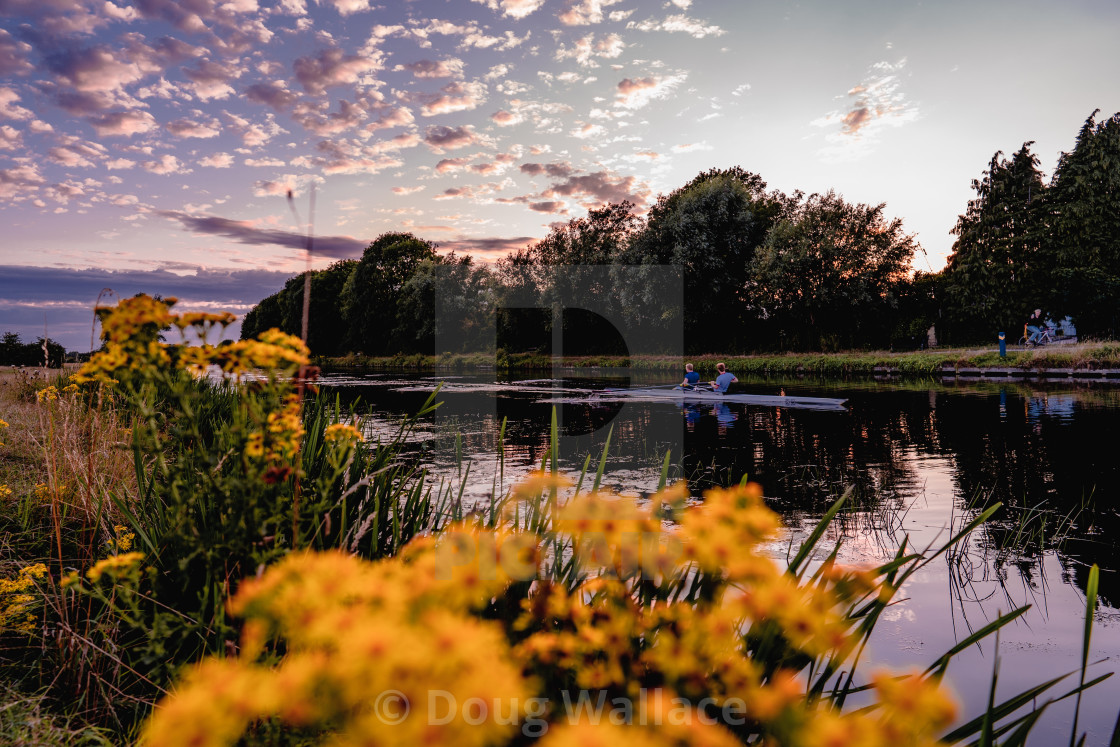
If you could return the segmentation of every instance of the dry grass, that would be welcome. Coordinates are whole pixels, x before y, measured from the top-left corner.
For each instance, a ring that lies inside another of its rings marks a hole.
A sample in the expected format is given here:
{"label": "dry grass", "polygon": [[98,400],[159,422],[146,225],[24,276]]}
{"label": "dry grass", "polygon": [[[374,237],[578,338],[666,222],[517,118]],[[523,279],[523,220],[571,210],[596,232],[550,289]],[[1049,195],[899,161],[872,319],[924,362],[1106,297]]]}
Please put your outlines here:
{"label": "dry grass", "polygon": [[58,507],[68,523],[112,534],[112,526],[119,518],[110,495],[130,503],[138,491],[129,441],[130,432],[121,412],[111,402],[92,400],[80,395],[62,396],[52,402],[38,402],[36,392],[49,384],[62,384],[58,371],[9,369],[0,369],[0,418],[9,424],[0,438],[5,443],[0,449],[0,482],[11,490],[5,514],[26,516],[35,509],[36,493],[41,497],[46,493],[62,503]]}

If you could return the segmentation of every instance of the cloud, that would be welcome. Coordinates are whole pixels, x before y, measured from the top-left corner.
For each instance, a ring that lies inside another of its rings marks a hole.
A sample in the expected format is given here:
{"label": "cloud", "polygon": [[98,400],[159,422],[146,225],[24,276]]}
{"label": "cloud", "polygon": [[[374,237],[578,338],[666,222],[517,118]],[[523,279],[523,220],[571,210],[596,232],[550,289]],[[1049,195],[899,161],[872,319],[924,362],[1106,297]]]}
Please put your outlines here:
{"label": "cloud", "polygon": [[[179,274],[163,269],[149,271],[85,269],[8,265],[0,268],[0,316],[4,317],[2,332],[12,331],[20,335],[24,342],[30,342],[43,335],[44,316],[49,337],[71,350],[88,351],[94,327],[93,307],[103,289],[112,289],[117,298],[126,298],[140,292],[180,298],[176,310],[194,310],[229,311],[242,316],[254,304],[282,288],[291,273],[265,270],[225,270],[183,265],[176,269],[190,269],[190,274]],[[235,326],[226,333],[237,338],[239,326]],[[102,299],[103,304],[113,302],[112,296]]]}
{"label": "cloud", "polygon": [[96,162],[104,160],[107,154],[106,148],[100,144],[89,142],[83,142],[76,138],[63,138],[64,144],[50,148],[48,152],[48,158],[53,162],[62,166],[72,168],[88,168],[94,166]]}
{"label": "cloud", "polygon": [[0,125],[0,150],[14,150],[22,146],[22,132],[8,125]]}
{"label": "cloud", "polygon": [[590,67],[598,67],[595,57],[611,59],[619,57],[623,52],[625,45],[620,36],[613,33],[595,40],[594,34],[591,33],[577,40],[571,48],[567,48],[562,44],[558,46],[555,56],[556,60],[575,59],[580,66]]}
{"label": "cloud", "polygon": [[[212,215],[196,215],[178,211],[160,210],[156,214],[180,223],[184,229],[195,234],[222,236],[242,244],[266,246],[278,246],[302,251],[306,246],[307,236],[300,232],[269,228],[262,228],[247,221],[239,221]],[[315,236],[313,240],[313,255],[340,259],[359,257],[368,243],[353,237],[345,236]]]}
{"label": "cloud", "polygon": [[402,101],[416,101],[421,103],[420,111],[423,116],[428,117],[474,109],[486,101],[487,85],[480,81],[462,82],[456,81],[443,86],[438,93],[410,93],[399,91],[394,91]]}
{"label": "cloud", "polygon": [[334,7],[343,17],[357,13],[372,10],[373,6],[370,0],[317,0],[320,5],[328,5]]}
{"label": "cloud", "polygon": [[622,0],[569,0],[567,7],[559,16],[560,23],[569,26],[587,25],[600,23],[603,19],[603,9],[616,4]]}
{"label": "cloud", "polygon": [[450,59],[436,61],[430,60],[423,60],[413,63],[398,65],[393,69],[396,71],[407,70],[417,78],[425,79],[434,78],[458,78],[463,76],[464,61],[455,57]]}
{"label": "cloud", "polygon": [[475,2],[485,5],[492,10],[496,11],[500,10],[503,15],[517,19],[525,18],[543,6],[545,0],[472,0]]}
{"label": "cloud", "polygon": [[478,143],[479,139],[469,125],[454,128],[440,125],[441,126],[429,126],[426,130],[422,141],[431,148],[433,152],[440,153],[465,147]]}
{"label": "cloud", "polygon": [[717,25],[706,25],[702,22],[692,19],[682,14],[668,16],[660,21],[649,19],[639,22],[629,21],[626,28],[647,32],[658,31],[685,33],[695,38],[704,38],[710,36],[721,36],[727,32]]}
{"label": "cloud", "polygon": [[193,67],[183,67],[182,74],[192,82],[187,86],[201,101],[222,100],[234,95],[235,91],[229,82],[239,77],[242,72],[210,60],[201,60]]}
{"label": "cloud", "polygon": [[471,157],[460,157],[462,158],[443,159],[438,162],[435,167],[436,173],[443,174],[466,170],[467,166],[471,160]]}
{"label": "cloud", "polygon": [[33,115],[31,111],[17,104],[21,99],[19,94],[13,89],[6,87],[0,87],[0,119],[25,120],[31,119]]}
{"label": "cloud", "polygon": [[234,158],[231,154],[225,153],[214,153],[203,158],[198,162],[202,167],[217,168],[230,168],[234,162]]}
{"label": "cloud", "polygon": [[865,154],[885,127],[899,127],[918,119],[919,106],[909,101],[901,89],[899,74],[907,62],[903,59],[897,63],[881,62],[872,65],[862,81],[848,90],[846,94],[837,98],[846,100],[846,107],[828,113],[812,122],[814,126],[831,130],[826,139],[830,144],[820,152],[829,160],[847,160]]}
{"label": "cloud", "polygon": [[542,197],[550,198],[557,197],[584,198],[583,205],[592,207],[606,203],[617,203],[626,200],[639,207],[644,206],[650,193],[649,188],[645,184],[640,184],[634,176],[620,177],[605,171],[599,171],[590,174],[569,176],[561,181],[555,182],[541,193]]}
{"label": "cloud", "polygon": [[119,112],[109,112],[104,114],[87,117],[87,121],[93,126],[98,135],[102,137],[115,136],[129,136],[150,132],[158,126],[154,117],[146,111],[140,110]]}
{"label": "cloud", "polygon": [[299,99],[298,95],[288,90],[285,83],[281,81],[268,81],[270,82],[252,84],[245,91],[245,95],[249,100],[266,105],[278,111],[284,111],[293,105]]}
{"label": "cloud", "polygon": [[17,40],[4,28],[0,28],[0,76],[8,77],[27,75],[34,71],[34,66],[29,59],[32,51],[32,46],[26,42]]}
{"label": "cloud", "polygon": [[458,253],[466,253],[479,258],[483,261],[492,262],[510,253],[537,241],[535,237],[522,236],[510,238],[476,238],[460,237],[453,240],[441,242],[440,251],[454,251]]}
{"label": "cloud", "polygon": [[188,172],[174,155],[164,154],[158,160],[141,162],[142,167],[149,172],[159,175],[167,175]]}
{"label": "cloud", "polygon": [[38,191],[38,187],[46,181],[36,164],[26,162],[17,164],[14,168],[0,169],[0,200],[16,202],[30,198]]}
{"label": "cloud", "polygon": [[519,123],[524,120],[520,115],[504,110],[499,110],[490,116],[491,120],[500,127],[511,126]]}
{"label": "cloud", "polygon": [[538,212],[553,214],[567,214],[568,212],[565,202],[560,201],[545,201],[541,202],[532,202],[528,203],[529,209]]}
{"label": "cloud", "polygon": [[221,127],[219,122],[215,119],[205,123],[181,118],[165,124],[165,128],[172,134],[181,138],[188,138],[207,139],[215,137],[221,134]]}
{"label": "cloud", "polygon": [[313,95],[321,95],[327,87],[355,84],[365,75],[375,72],[381,68],[380,55],[374,56],[347,54],[340,48],[328,48],[320,51],[317,55],[297,58],[293,63],[293,71],[296,78],[307,92]]}
{"label": "cloud", "polygon": [[365,129],[371,132],[382,129],[405,126],[414,122],[414,116],[408,107],[398,107],[387,112],[365,126]]}
{"label": "cloud", "polygon": [[108,92],[123,89],[126,85],[139,81],[149,74],[160,71],[154,64],[141,64],[129,59],[118,50],[102,45],[89,47],[58,50],[46,57],[46,64],[58,81],[81,92]]}
{"label": "cloud", "polygon": [[418,39],[422,46],[430,46],[429,37],[434,34],[461,37],[457,47],[461,50],[473,48],[478,49],[492,49],[498,51],[507,51],[521,45],[530,38],[531,33],[527,31],[524,37],[518,37],[511,31],[507,30],[500,36],[492,36],[472,21],[462,25],[431,18],[425,25],[418,25],[409,30],[410,34]]}
{"label": "cloud", "polygon": [[562,179],[576,173],[569,162],[557,162],[552,164],[530,163],[525,163],[520,166],[520,172],[532,176],[545,175]]}
{"label": "cloud", "polygon": [[391,191],[395,194],[400,195],[407,195],[416,193],[421,191],[426,188],[420,184],[420,186],[406,187],[396,186],[398,187],[393,187]]}
{"label": "cloud", "polygon": [[642,108],[654,100],[666,98],[686,79],[685,73],[671,76],[654,76],[635,79],[625,78],[617,84],[617,94],[615,100],[616,105],[631,110]]}

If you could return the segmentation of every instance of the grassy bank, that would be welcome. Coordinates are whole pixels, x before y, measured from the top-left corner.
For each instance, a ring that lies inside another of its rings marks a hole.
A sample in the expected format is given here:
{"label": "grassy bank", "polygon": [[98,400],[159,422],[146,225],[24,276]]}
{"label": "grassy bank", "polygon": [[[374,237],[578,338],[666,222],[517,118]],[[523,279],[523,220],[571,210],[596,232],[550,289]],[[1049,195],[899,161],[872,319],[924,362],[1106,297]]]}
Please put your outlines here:
{"label": "grassy bank", "polygon": [[709,354],[686,357],[656,356],[568,356],[557,361],[543,353],[447,354],[438,356],[417,354],[377,357],[354,355],[321,358],[316,362],[325,367],[344,367],[375,370],[433,370],[462,372],[492,370],[507,372],[551,370],[555,366],[577,369],[629,368],[644,371],[678,374],[686,362],[693,362],[702,375],[714,374],[717,362],[724,361],[735,374],[849,376],[873,375],[886,369],[903,375],[926,376],[938,374],[947,369],[992,368],[1012,368],[1042,371],[1052,369],[1094,370],[1120,368],[1120,342],[1088,342],[1030,349],[1009,349],[1004,357],[999,357],[998,348],[941,348],[900,353],[885,351],[854,351],[835,353],[795,353],[737,356]]}

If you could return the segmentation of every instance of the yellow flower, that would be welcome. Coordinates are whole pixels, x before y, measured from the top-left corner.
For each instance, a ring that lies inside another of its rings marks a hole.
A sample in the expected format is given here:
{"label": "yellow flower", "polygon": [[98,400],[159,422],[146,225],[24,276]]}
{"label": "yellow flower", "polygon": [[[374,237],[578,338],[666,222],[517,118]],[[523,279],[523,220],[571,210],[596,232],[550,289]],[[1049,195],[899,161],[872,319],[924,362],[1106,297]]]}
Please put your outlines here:
{"label": "yellow flower", "polygon": [[324,438],[329,443],[340,441],[347,443],[355,441],[360,442],[364,440],[361,431],[353,425],[340,423],[330,425],[325,429]]}
{"label": "yellow flower", "polygon": [[41,403],[54,401],[58,399],[59,392],[55,386],[51,385],[43,389],[39,390],[36,394],[37,400]]}
{"label": "yellow flower", "polygon": [[0,499],[5,499],[9,497],[13,494],[11,489],[5,484],[0,484]]}
{"label": "yellow flower", "polygon": [[92,581],[98,581],[105,573],[114,577],[132,571],[145,558],[142,552],[130,552],[122,555],[112,555],[98,562],[86,572],[86,576]]}
{"label": "yellow flower", "polygon": [[[8,423],[1,419],[0,420],[0,429],[8,428],[9,427]],[[4,446],[4,442],[0,440],[0,446]]]}

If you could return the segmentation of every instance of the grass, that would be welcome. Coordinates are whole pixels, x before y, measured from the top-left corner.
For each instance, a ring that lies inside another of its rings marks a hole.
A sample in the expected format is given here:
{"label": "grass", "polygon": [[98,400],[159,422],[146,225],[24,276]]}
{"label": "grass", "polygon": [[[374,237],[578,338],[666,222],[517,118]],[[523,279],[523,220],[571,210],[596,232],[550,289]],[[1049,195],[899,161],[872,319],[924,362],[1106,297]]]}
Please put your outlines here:
{"label": "grass", "polygon": [[1120,368],[1120,342],[1085,342],[1076,344],[1029,349],[1009,349],[1005,358],[994,348],[961,347],[905,352],[879,351],[853,351],[834,353],[793,353],[738,356],[713,353],[683,357],[668,356],[569,356],[556,360],[544,353],[446,354],[440,356],[415,354],[380,357],[354,355],[320,358],[317,363],[324,366],[370,369],[464,371],[480,370],[523,371],[551,370],[555,367],[578,369],[601,369],[628,368],[632,370],[678,374],[686,362],[693,362],[702,375],[714,375],[716,362],[724,361],[735,374],[847,376],[872,375],[885,368],[906,376],[928,376],[949,368],[1018,368],[1023,370]]}

